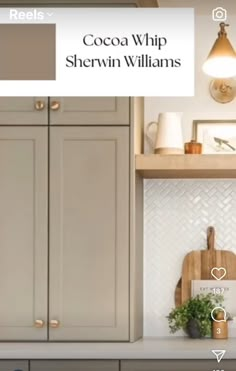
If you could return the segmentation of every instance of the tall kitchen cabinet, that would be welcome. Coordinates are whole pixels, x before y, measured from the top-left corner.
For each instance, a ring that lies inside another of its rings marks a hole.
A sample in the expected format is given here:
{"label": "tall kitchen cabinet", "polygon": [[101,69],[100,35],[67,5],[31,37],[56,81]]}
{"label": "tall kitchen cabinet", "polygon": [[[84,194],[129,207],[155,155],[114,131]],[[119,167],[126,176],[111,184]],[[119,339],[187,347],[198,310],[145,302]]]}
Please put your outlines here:
{"label": "tall kitchen cabinet", "polygon": [[[9,103],[6,98],[0,100],[0,283],[0,340],[81,341],[132,341],[141,336],[142,328],[142,272],[141,255],[134,245],[134,227],[137,222],[133,211],[135,199],[133,144],[133,121],[142,116],[142,99],[113,97],[95,98],[59,98],[22,98],[21,117],[8,112],[4,105]],[[26,117],[25,125],[21,124],[24,116]],[[140,217],[139,234],[142,229]],[[32,120],[27,120],[27,111]]]}
{"label": "tall kitchen cabinet", "polygon": [[50,199],[49,288],[49,312],[50,324],[55,321],[55,328],[51,326],[49,336],[50,340],[129,340],[129,160],[129,127],[85,127],[56,127],[50,128]]}
{"label": "tall kitchen cabinet", "polygon": [[37,331],[37,319],[42,319],[46,325],[47,317],[47,276],[48,262],[47,258],[48,250],[48,198],[47,194],[48,160],[47,128],[38,127],[20,127],[6,126],[0,128],[0,263],[0,340],[46,340],[47,332],[45,325]]}
{"label": "tall kitchen cabinet", "polygon": [[[143,180],[135,171],[135,153],[139,153],[143,120],[143,98],[117,97],[0,97],[0,308],[0,341],[12,340],[55,341],[134,341],[142,336],[143,324],[143,276],[142,271],[143,221]],[[73,0],[66,2],[66,7],[157,7],[157,0]],[[0,7],[16,7],[35,6],[33,0],[0,0]],[[66,0],[38,0],[37,7],[64,7]]]}

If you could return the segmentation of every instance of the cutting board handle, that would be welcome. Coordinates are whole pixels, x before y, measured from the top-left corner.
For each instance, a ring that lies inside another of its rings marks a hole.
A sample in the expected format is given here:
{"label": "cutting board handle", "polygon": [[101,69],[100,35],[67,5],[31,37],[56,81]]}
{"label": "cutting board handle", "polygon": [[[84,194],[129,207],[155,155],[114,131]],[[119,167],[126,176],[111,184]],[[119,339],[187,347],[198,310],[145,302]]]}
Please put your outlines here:
{"label": "cutting board handle", "polygon": [[215,231],[214,227],[210,226],[207,229],[207,246],[208,250],[214,250],[215,248]]}

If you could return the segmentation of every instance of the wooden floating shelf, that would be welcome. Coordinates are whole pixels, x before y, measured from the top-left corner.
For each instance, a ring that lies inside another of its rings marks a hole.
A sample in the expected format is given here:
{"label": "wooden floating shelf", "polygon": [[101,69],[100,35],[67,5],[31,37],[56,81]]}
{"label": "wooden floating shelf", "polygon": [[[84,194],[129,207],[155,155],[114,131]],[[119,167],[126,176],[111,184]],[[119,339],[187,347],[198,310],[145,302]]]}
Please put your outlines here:
{"label": "wooden floating shelf", "polygon": [[143,178],[170,178],[174,179],[183,178],[236,178],[236,155],[153,155],[136,155],[136,170],[141,174]]}

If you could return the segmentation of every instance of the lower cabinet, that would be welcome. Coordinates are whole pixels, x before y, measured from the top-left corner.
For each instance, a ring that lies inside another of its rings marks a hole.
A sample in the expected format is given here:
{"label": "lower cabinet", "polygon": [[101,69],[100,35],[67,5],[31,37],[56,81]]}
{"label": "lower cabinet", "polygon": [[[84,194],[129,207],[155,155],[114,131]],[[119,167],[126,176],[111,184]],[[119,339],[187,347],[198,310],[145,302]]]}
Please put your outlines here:
{"label": "lower cabinet", "polygon": [[119,361],[115,360],[60,360],[38,361],[30,361],[31,365],[30,370],[33,371],[119,371]]}
{"label": "lower cabinet", "polygon": [[30,361],[14,360],[0,360],[0,371],[76,371],[191,371],[235,371],[236,360],[222,360],[219,366],[215,360],[129,360],[125,361],[113,360],[34,360]]}
{"label": "lower cabinet", "polygon": [[0,371],[29,371],[29,361],[13,360],[15,361],[7,360],[1,360],[0,363]]}
{"label": "lower cabinet", "polygon": [[121,361],[121,366],[120,370],[123,371],[191,371],[222,371],[235,371],[236,367],[235,368],[236,360],[222,360],[219,366],[215,360],[128,360],[126,361]]}

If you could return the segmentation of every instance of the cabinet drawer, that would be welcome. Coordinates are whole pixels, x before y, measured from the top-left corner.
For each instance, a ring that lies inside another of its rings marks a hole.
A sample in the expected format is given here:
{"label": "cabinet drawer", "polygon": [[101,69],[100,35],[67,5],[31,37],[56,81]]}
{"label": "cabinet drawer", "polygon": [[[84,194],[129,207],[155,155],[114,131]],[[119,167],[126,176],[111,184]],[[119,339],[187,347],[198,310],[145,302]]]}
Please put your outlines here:
{"label": "cabinet drawer", "polygon": [[89,125],[93,126],[98,125],[102,126],[105,125],[129,125],[129,97],[50,97],[50,125],[79,125],[84,126]]}
{"label": "cabinet drawer", "polygon": [[220,365],[214,360],[133,360],[121,361],[121,371],[191,371],[214,371],[220,370],[231,371],[235,371],[235,360],[222,360]]}
{"label": "cabinet drawer", "polygon": [[17,361],[19,360],[11,361],[6,360],[2,361],[1,359],[0,364],[0,371],[28,371],[29,369],[28,365],[28,361],[21,361],[23,360]]}
{"label": "cabinet drawer", "polygon": [[113,360],[109,361],[97,360],[62,360],[42,361],[30,361],[31,365],[30,370],[33,371],[90,371],[119,371],[119,361]]}
{"label": "cabinet drawer", "polygon": [[11,125],[47,125],[48,123],[48,112],[47,114],[48,106],[48,97],[0,97],[0,125],[6,126]]}

